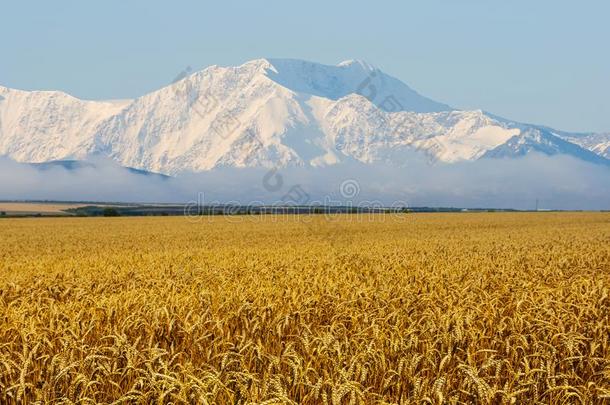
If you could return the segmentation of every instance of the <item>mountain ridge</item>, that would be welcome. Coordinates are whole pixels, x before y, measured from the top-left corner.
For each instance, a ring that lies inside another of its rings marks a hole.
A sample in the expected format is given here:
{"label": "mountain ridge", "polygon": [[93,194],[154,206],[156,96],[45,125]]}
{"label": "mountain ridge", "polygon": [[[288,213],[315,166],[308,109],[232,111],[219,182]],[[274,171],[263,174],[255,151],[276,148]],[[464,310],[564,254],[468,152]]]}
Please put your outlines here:
{"label": "mountain ridge", "polygon": [[[84,160],[91,155],[102,155],[128,167],[166,174],[207,171],[220,167],[238,167],[326,166],[354,160],[370,164],[381,162],[400,165],[416,151],[422,152],[435,162],[449,163],[495,157],[515,158],[531,152],[550,154],[566,154],[597,164],[610,165],[610,135],[568,133],[536,125],[523,124],[501,118],[480,110],[462,111],[424,97],[397,79],[362,61],[345,61],[333,66],[298,60],[269,58],[253,60],[236,67],[213,66],[185,75],[169,85],[132,100],[96,101],[81,100],[63,92],[15,90],[0,86],[0,154],[21,162],[39,163],[56,160]],[[516,140],[527,139],[531,146],[525,151],[523,143]],[[546,149],[544,143],[555,145]]]}

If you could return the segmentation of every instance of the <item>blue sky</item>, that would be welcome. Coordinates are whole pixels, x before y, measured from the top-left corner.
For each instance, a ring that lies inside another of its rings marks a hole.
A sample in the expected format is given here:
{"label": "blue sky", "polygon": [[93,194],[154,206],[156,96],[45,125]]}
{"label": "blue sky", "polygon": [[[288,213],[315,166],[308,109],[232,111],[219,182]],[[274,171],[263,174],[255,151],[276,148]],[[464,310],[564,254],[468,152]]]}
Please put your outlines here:
{"label": "blue sky", "polygon": [[610,2],[606,1],[521,0],[501,1],[487,0],[365,1],[218,1],[214,2],[138,0],[68,1],[18,0],[0,4],[0,84],[21,89],[59,89],[81,98],[96,99],[136,97],[167,84],[186,66],[199,69],[212,64],[233,65],[258,57],[290,57],[334,64],[346,59],[363,59],[404,81],[424,95],[459,108],[480,108],[512,119],[549,125],[565,130],[610,132]]}

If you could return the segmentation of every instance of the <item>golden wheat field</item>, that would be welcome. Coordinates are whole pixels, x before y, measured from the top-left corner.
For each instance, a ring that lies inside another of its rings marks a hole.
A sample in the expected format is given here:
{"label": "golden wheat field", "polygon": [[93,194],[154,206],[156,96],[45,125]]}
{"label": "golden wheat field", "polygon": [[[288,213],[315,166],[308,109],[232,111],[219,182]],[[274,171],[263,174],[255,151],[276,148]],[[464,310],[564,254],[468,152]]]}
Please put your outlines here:
{"label": "golden wheat field", "polygon": [[610,402],[610,213],[487,213],[483,214],[420,214],[364,216],[284,216],[185,218],[69,218],[0,220],[0,403],[233,404],[257,403],[342,404],[601,404]]}

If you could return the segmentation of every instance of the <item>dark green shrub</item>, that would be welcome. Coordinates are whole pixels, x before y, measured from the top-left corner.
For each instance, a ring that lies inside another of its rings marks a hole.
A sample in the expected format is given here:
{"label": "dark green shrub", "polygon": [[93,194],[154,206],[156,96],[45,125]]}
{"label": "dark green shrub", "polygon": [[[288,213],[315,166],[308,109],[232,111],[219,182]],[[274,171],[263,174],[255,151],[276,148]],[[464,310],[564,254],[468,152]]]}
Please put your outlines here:
{"label": "dark green shrub", "polygon": [[120,213],[114,208],[105,208],[103,211],[103,216],[106,217],[116,217],[120,216]]}

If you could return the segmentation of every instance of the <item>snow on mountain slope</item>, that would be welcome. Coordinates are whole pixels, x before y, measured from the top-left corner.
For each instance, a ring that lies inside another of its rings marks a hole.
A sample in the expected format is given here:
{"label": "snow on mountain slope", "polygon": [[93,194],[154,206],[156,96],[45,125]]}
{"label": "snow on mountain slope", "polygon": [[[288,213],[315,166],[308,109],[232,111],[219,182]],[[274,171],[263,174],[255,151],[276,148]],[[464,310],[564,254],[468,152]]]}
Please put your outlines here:
{"label": "snow on mountain slope", "polygon": [[[592,162],[596,160],[586,150],[547,132],[537,138],[530,133],[534,127],[503,120],[481,111],[459,111],[421,96],[404,84],[363,62],[351,61],[332,66],[287,59],[259,59],[234,67],[212,66],[165,87],[136,99],[119,102],[82,101],[60,92],[27,92],[0,87],[0,154],[22,162],[43,162],[55,160],[83,159],[90,155],[107,156],[126,166],[159,173],[174,174],[186,171],[204,171],[220,167],[326,166],[353,160],[373,164],[377,162],[403,163],[416,150],[423,151],[436,161],[451,162],[497,156],[519,156],[530,151],[540,151],[552,143],[553,153],[568,153]],[[606,163],[606,159],[599,157],[598,163]]]}
{"label": "snow on mountain slope", "polygon": [[39,91],[29,92],[0,87],[0,147],[0,153],[20,161],[46,161],[60,159],[70,156],[77,158],[85,157],[91,145],[92,136],[104,120],[119,113],[130,101],[114,102],[82,101],[62,92],[50,91]]}
{"label": "snow on mountain slope", "polygon": [[342,62],[335,66],[324,65],[305,61],[289,59],[268,59],[270,67],[266,75],[272,80],[294,92],[312,95],[333,100],[337,100],[354,93],[362,95],[378,107],[387,111],[438,112],[451,110],[453,108],[422,96],[400,81],[384,73],[363,61],[350,60]]}
{"label": "snow on mountain slope", "polygon": [[158,91],[137,99],[122,113],[108,120],[96,136],[96,142],[105,153],[127,166],[151,169],[155,171],[174,173],[184,170],[201,171],[220,166],[243,167],[301,162],[297,152],[280,142],[280,136],[299,123],[308,123],[296,94],[270,80],[264,73],[270,65],[265,61],[254,61],[236,68],[210,67]]}
{"label": "snow on mountain slope", "polygon": [[538,152],[550,156],[560,154],[570,155],[591,163],[609,165],[610,161],[586,149],[562,139],[549,131],[541,128],[529,128],[511,138],[505,143],[485,153],[483,157],[502,158],[509,158],[517,156],[524,156],[532,152]]}
{"label": "snow on mountain slope", "polygon": [[388,160],[387,156],[396,156],[396,151],[401,148],[407,151],[415,149],[427,152],[431,157],[446,162],[476,159],[486,151],[504,142],[519,130],[506,128],[501,124],[489,118],[482,111],[449,111],[434,113],[417,113],[404,111],[389,113],[375,107],[366,99],[358,95],[350,95],[329,106],[324,118],[326,122],[326,130],[330,137],[330,143],[345,156],[352,157],[362,162],[371,163],[382,160]]}
{"label": "snow on mountain slope", "polygon": [[573,143],[593,152],[607,159],[610,159],[610,133],[604,133],[602,134],[593,134],[571,135],[563,136],[562,138],[569,142]]}

